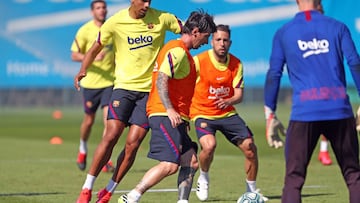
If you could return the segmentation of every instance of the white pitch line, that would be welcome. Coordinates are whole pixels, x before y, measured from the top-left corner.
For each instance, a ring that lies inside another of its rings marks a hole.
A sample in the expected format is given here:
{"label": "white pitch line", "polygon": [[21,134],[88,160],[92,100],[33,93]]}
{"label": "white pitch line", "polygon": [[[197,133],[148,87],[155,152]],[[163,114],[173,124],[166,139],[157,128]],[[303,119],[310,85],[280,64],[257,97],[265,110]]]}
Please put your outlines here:
{"label": "white pitch line", "polygon": [[[154,193],[165,192],[178,192],[178,189],[172,189],[168,188],[170,189],[150,189],[145,192],[149,193],[148,192]],[[132,190],[117,190],[112,194],[122,194],[130,192]],[[197,190],[193,188],[191,191],[194,192]],[[93,194],[97,194],[97,192],[93,192]]]}
{"label": "white pitch line", "polygon": [[[165,188],[163,189],[152,189],[145,191],[148,192],[154,193],[167,192],[178,192],[178,189],[174,188]],[[316,189],[321,188],[325,188],[329,186],[321,185],[306,185],[302,188],[312,188]],[[130,192],[132,190],[117,190],[113,192],[115,193],[113,194],[122,194]],[[197,190],[194,188],[192,188],[191,192],[195,192]],[[92,193],[95,194],[97,194],[97,192]]]}

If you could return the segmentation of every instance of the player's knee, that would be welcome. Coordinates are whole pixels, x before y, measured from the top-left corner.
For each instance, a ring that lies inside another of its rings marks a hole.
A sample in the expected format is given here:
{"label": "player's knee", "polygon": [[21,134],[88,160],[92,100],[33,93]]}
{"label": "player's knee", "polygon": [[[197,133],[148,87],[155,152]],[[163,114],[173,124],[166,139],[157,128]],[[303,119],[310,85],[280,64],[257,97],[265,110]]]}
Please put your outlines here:
{"label": "player's knee", "polygon": [[206,143],[208,144],[201,145],[202,152],[210,155],[213,154],[216,148],[216,143]]}
{"label": "player's knee", "polygon": [[179,165],[172,163],[170,164],[168,164],[166,168],[167,174],[169,175],[173,175],[173,174],[177,173],[178,169],[179,169]]}
{"label": "player's knee", "polygon": [[251,142],[252,143],[248,143],[248,146],[245,148],[244,153],[247,159],[250,160],[256,160],[257,158],[257,148],[255,144]]}

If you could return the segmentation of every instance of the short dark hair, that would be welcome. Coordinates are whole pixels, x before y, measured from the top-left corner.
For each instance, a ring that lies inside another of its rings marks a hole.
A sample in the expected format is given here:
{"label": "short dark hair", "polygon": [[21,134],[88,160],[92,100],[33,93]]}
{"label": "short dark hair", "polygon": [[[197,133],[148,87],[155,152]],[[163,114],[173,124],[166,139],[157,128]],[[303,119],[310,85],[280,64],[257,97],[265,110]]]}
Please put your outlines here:
{"label": "short dark hair", "polygon": [[216,31],[216,24],[214,23],[213,16],[212,16],[200,9],[201,10],[191,12],[190,16],[189,17],[186,21],[182,29],[182,33],[186,33],[187,34],[191,33],[193,29],[197,27],[198,28],[200,33],[212,33]]}
{"label": "short dark hair", "polygon": [[97,3],[104,3],[106,7],[106,1],[104,0],[92,0],[91,4],[90,5],[91,10],[95,9],[94,8],[94,4]]}
{"label": "short dark hair", "polygon": [[215,32],[219,31],[223,31],[228,33],[230,38],[231,33],[230,26],[229,25],[219,24],[216,26],[216,31]]}

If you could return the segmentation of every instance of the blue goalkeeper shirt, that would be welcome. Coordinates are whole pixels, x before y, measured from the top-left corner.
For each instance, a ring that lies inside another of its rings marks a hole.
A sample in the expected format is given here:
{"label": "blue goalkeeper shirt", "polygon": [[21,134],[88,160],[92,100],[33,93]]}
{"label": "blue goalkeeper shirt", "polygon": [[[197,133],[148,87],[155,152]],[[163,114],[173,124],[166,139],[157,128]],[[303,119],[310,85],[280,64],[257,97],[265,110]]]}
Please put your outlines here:
{"label": "blue goalkeeper shirt", "polygon": [[326,16],[315,10],[297,13],[293,19],[278,30],[273,39],[272,51],[270,59],[270,67],[267,73],[264,92],[265,105],[269,107],[275,112],[280,83],[285,63],[293,90],[292,103],[292,108],[290,120],[297,121],[305,121],[334,120],[348,118],[353,116],[352,108],[346,90],[346,82],[344,64],[344,57],[350,69],[351,73],[358,91],[360,94],[360,59],[349,31],[346,25],[336,20]]}

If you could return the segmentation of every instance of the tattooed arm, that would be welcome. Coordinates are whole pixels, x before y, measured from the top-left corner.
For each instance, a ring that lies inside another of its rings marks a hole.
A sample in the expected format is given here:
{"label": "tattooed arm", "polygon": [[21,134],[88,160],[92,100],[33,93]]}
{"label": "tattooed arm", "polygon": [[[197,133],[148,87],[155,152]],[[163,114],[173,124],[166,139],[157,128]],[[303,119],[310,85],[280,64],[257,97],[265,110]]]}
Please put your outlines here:
{"label": "tattooed arm", "polygon": [[158,90],[158,93],[163,104],[166,109],[167,113],[172,125],[174,128],[178,125],[183,122],[180,115],[173,107],[169,97],[168,86],[168,84],[169,76],[162,72],[158,72],[158,76],[156,81],[156,85]]}

